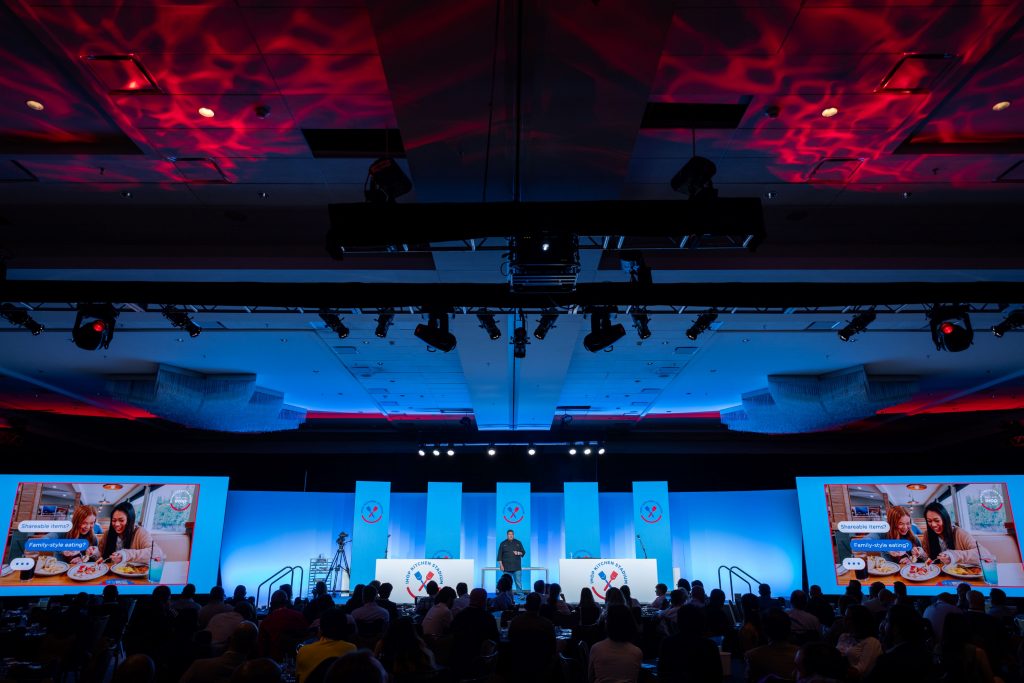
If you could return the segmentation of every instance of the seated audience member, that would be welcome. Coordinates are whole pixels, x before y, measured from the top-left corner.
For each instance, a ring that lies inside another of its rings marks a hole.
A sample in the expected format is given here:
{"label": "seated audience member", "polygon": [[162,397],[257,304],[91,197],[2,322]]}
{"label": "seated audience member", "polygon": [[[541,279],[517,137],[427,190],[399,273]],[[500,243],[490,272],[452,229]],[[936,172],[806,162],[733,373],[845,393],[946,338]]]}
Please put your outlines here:
{"label": "seated audience member", "polygon": [[608,606],[605,621],[608,637],[596,643],[591,647],[588,669],[588,682],[593,683],[621,683],[638,679],[643,656],[642,651],[631,642],[636,634],[636,624],[628,607],[614,604]]}
{"label": "seated audience member", "polygon": [[961,611],[966,612],[969,608],[969,601],[968,596],[973,587],[972,585],[966,582],[962,582],[957,585],[956,592],[957,600],[956,605]]}
{"label": "seated audience member", "polygon": [[876,621],[870,611],[864,605],[852,605],[847,609],[846,617],[850,630],[841,636],[837,645],[838,652],[848,660],[849,666],[857,670],[859,677],[863,678],[870,673],[883,650],[881,643],[876,636],[878,630]]}
{"label": "seated audience member", "polygon": [[677,632],[662,641],[658,663],[658,680],[664,683],[674,683],[678,681],[721,681],[723,674],[719,650],[713,641],[706,637],[707,627],[704,613],[697,607],[690,605],[683,605],[677,613]]}
{"label": "seated audience member", "polygon": [[750,650],[763,644],[759,604],[757,597],[750,593],[746,593],[741,597],[740,604],[742,612],[743,623],[738,633],[739,654],[743,654]]}
{"label": "seated audience member", "polygon": [[965,613],[974,642],[983,645],[989,661],[994,668],[1001,666],[1010,651],[1010,644],[1007,630],[1002,621],[986,613],[984,596],[980,591],[971,590],[968,595],[969,610]]}
{"label": "seated audience member", "polygon": [[459,582],[456,587],[456,598],[451,609],[453,618],[460,611],[469,605],[468,585],[464,582]]}
{"label": "seated audience member", "polygon": [[848,666],[842,656],[835,648],[824,642],[807,643],[799,649],[795,657],[796,681],[800,683],[834,683],[847,680]]}
{"label": "seated audience member", "polygon": [[456,674],[463,677],[469,677],[486,640],[496,644],[500,637],[495,619],[487,609],[487,591],[482,588],[475,588],[470,593],[470,605],[453,618],[451,625],[451,632],[453,639],[450,664]]}
{"label": "seated audience member", "polygon": [[1012,619],[1016,616],[1017,612],[1015,607],[1008,605],[1005,591],[999,588],[993,588],[990,592],[989,596],[991,605],[988,609],[988,614],[999,619]]}
{"label": "seated audience member", "polygon": [[228,640],[240,624],[244,621],[250,621],[255,623],[257,617],[254,607],[247,601],[242,601],[235,605],[231,612],[220,613],[212,617],[205,630],[211,633],[211,644],[218,650],[227,644]]}
{"label": "seated audience member", "polygon": [[539,579],[534,582],[532,591],[542,596],[542,601],[543,603],[549,593],[546,589],[546,585],[544,580]]}
{"label": "seated audience member", "polygon": [[805,642],[817,638],[820,634],[820,623],[817,617],[807,611],[808,605],[808,596],[801,590],[794,590],[791,595],[791,608],[788,612],[791,623],[791,635],[800,642]]}
{"label": "seated audience member", "polygon": [[851,601],[857,604],[863,604],[863,595],[861,582],[856,579],[850,580],[844,593]]}
{"label": "seated audience member", "polygon": [[581,626],[587,626],[595,624],[600,620],[602,612],[600,606],[597,605],[590,588],[582,588],[577,608],[579,613],[579,622]]}
{"label": "seated audience member", "polygon": [[107,616],[108,620],[107,626],[104,632],[104,636],[115,640],[121,637],[127,622],[128,614],[126,609],[119,601],[119,592],[116,585],[111,584],[105,586],[102,593],[102,603],[96,606],[91,610],[92,614],[98,617]]}
{"label": "seated audience member", "polygon": [[880,593],[885,589],[885,585],[881,581],[877,581],[870,584],[867,600],[863,602],[863,606],[867,608],[872,614],[879,614],[885,612],[886,608],[882,603],[879,597]]}
{"label": "seated audience member", "polygon": [[571,613],[571,609],[564,599],[561,587],[558,583],[552,583],[547,586],[548,594],[541,597],[541,615],[553,621],[559,616],[569,616]]}
{"label": "seated audience member", "polygon": [[655,585],[655,591],[656,595],[650,604],[651,608],[659,610],[664,609],[668,600],[667,594],[669,589],[665,583],[660,583]]}
{"label": "seated audience member", "polygon": [[894,597],[894,604],[907,604],[914,605],[913,601],[909,597],[907,591],[907,587],[905,583],[897,580],[892,584],[892,590]]}
{"label": "seated audience member", "polygon": [[660,628],[663,633],[669,634],[674,632],[677,624],[677,616],[681,607],[687,604],[688,596],[687,592],[682,589],[675,589],[670,594],[669,606],[661,612],[661,616]]}
{"label": "seated audience member", "polygon": [[170,603],[171,608],[179,613],[186,610],[194,610],[198,616],[201,606],[195,601],[196,587],[192,584],[188,584],[184,586],[179,597]]}
{"label": "seated audience member", "polygon": [[371,584],[366,586],[363,590],[363,600],[361,606],[349,613],[355,621],[361,635],[376,635],[383,634],[388,625],[390,618],[388,611],[377,603],[377,587]]}
{"label": "seated audience member", "polygon": [[254,623],[246,621],[239,625],[229,639],[227,649],[222,655],[215,657],[195,660],[181,678],[179,683],[227,683],[235,671],[247,660],[254,655],[258,636],[258,629]]}
{"label": "seated audience member", "polygon": [[234,588],[232,598],[226,602],[230,604],[234,605],[241,601],[247,601],[247,588],[243,585],[239,584]]}
{"label": "seated audience member", "polygon": [[763,583],[758,586],[758,591],[759,609],[762,614],[766,614],[771,609],[779,606],[778,601],[773,598],[771,594],[771,587],[767,584]]}
{"label": "seated audience member", "polygon": [[512,591],[513,585],[513,577],[509,574],[504,574],[497,580],[496,593],[492,606],[494,611],[503,611],[515,608],[515,599]]}
{"label": "seated audience member", "polygon": [[807,610],[817,618],[822,626],[830,627],[835,619],[835,613],[833,605],[824,597],[821,587],[817,585],[811,585],[809,588],[809,598]]}
{"label": "seated audience member", "polygon": [[455,592],[450,586],[446,586],[438,592],[435,605],[431,608],[423,619],[421,625],[424,636],[439,637],[447,633],[450,628],[453,618],[450,610],[455,598]]}
{"label": "seated audience member", "polygon": [[388,675],[379,661],[367,650],[359,650],[337,659],[328,670],[324,679],[324,683],[387,683]]}
{"label": "seated audience member", "polygon": [[304,682],[322,661],[330,657],[339,657],[356,650],[352,628],[344,611],[337,607],[333,607],[326,610],[320,615],[319,632],[319,640],[304,646],[298,650],[296,658],[296,675],[299,683]]}
{"label": "seated audience member", "polygon": [[209,599],[206,605],[201,607],[198,614],[198,626],[204,630],[214,615],[232,611],[233,607],[225,602],[225,596],[224,589],[219,586],[214,586],[210,591]]}
{"label": "seated audience member", "polygon": [[948,680],[983,683],[991,683],[993,679],[992,667],[985,650],[974,644],[968,619],[963,613],[948,615],[944,624],[943,635],[938,648],[940,664]]}
{"label": "seated audience member", "polygon": [[685,604],[693,605],[702,609],[706,607],[707,601],[707,597],[702,585],[697,585],[697,582],[694,582],[693,590],[692,588],[689,599]]}
{"label": "seated audience member", "polygon": [[284,679],[279,665],[271,659],[267,658],[251,659],[243,664],[234,672],[229,683],[283,683]]}
{"label": "seated audience member", "polygon": [[124,637],[126,651],[132,653],[140,653],[149,655],[157,665],[162,665],[174,630],[174,621],[176,614],[169,606],[170,589],[165,585],[155,586],[148,602],[140,601],[133,614]]}
{"label": "seated audience member", "polygon": [[425,585],[426,593],[426,597],[419,597],[416,601],[416,613],[422,617],[426,615],[434,605],[436,601],[436,597],[440,589],[436,581],[430,581]]}
{"label": "seated audience member", "polygon": [[798,648],[790,642],[791,624],[789,616],[779,608],[775,607],[762,614],[762,628],[768,644],[749,650],[745,656],[747,667],[747,681],[752,682],[760,681],[762,677],[774,674],[781,678],[792,678],[794,674],[796,653]]}
{"label": "seated audience member", "polygon": [[312,594],[307,605],[302,610],[303,616],[311,625],[318,620],[323,612],[335,606],[334,601],[330,594],[324,581],[318,581],[315,586]]}
{"label": "seated audience member", "polygon": [[684,578],[680,578],[677,582],[676,589],[680,589],[686,591],[687,595],[691,590],[691,585],[689,581]]}
{"label": "seated audience member", "polygon": [[510,622],[508,631],[509,647],[503,657],[504,661],[502,668],[512,674],[526,679],[545,676],[553,665],[556,652],[556,644],[554,624],[540,614],[542,598],[539,593],[531,593],[526,598],[525,611],[519,614]]}
{"label": "seated audience member", "polygon": [[377,603],[388,611],[389,615],[389,621],[393,621],[399,617],[398,613],[397,604],[390,600],[394,588],[392,584],[388,582],[383,582],[378,591]]}
{"label": "seated audience member", "polygon": [[720,589],[713,589],[710,594],[704,611],[706,620],[708,635],[715,637],[727,636],[733,633],[735,629],[733,616],[726,609],[725,603],[726,597],[724,592]]}
{"label": "seated audience member", "polygon": [[952,594],[948,592],[943,592],[937,596],[934,603],[925,609],[923,617],[930,622],[932,632],[937,643],[942,641],[944,623],[949,614],[962,612],[956,607],[956,597]]}
{"label": "seated audience member", "polygon": [[634,608],[640,608],[640,601],[632,597],[631,592],[629,585],[623,585],[621,588],[627,607]]}
{"label": "seated audience member", "polygon": [[339,606],[348,614],[350,614],[355,610],[362,606],[363,594],[366,584],[358,584],[351,589],[349,599],[345,603]]}
{"label": "seated audience member", "polygon": [[156,667],[153,660],[145,654],[135,654],[129,656],[118,666],[113,675],[110,683],[154,683],[156,679]]}
{"label": "seated audience member", "polygon": [[871,674],[866,680],[874,682],[889,682],[903,679],[907,672],[913,671],[917,679],[923,681],[936,680],[933,653],[924,642],[925,629],[921,618],[910,605],[894,605],[889,611],[882,623],[883,645],[886,649],[877,659]]}
{"label": "seated audience member", "polygon": [[309,626],[302,614],[292,608],[286,593],[277,589],[271,597],[270,611],[259,625],[259,648],[260,654],[279,662],[284,661],[286,654],[294,650],[295,645],[304,638]]}
{"label": "seated audience member", "polygon": [[401,617],[389,625],[387,632],[377,645],[375,654],[387,672],[396,677],[426,675],[436,670],[434,655],[423,639],[419,635],[411,618]]}

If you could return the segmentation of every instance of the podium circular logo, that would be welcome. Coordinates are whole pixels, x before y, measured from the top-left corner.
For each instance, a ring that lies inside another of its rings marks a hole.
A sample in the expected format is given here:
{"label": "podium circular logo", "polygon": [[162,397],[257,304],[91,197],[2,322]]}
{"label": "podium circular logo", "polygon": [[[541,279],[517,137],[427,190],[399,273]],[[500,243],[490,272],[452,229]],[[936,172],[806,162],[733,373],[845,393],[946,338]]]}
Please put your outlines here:
{"label": "podium circular logo", "polygon": [[169,501],[169,505],[174,511],[181,512],[186,510],[192,505],[192,495],[190,491],[186,489],[179,489],[172,493]]}
{"label": "podium circular logo", "polygon": [[642,520],[646,523],[653,524],[659,522],[662,518],[663,514],[661,505],[656,501],[651,499],[643,502],[640,507],[640,515]]}
{"label": "podium circular logo", "polygon": [[428,560],[422,560],[414,563],[410,566],[405,575],[405,591],[415,600],[426,595],[426,587],[429,582],[434,581],[440,586],[444,585],[443,572],[437,564]]}
{"label": "podium circular logo", "polygon": [[591,559],[595,556],[588,550],[584,549],[580,549],[572,553],[572,559]]}
{"label": "podium circular logo", "polygon": [[525,517],[525,508],[517,501],[514,500],[506,502],[503,506],[503,518],[505,522],[512,524],[517,524],[523,521]]}
{"label": "podium circular logo", "polygon": [[980,503],[984,509],[995,512],[1002,509],[1004,502],[1002,496],[996,489],[985,489],[980,494]]}
{"label": "podium circular logo", "polygon": [[628,584],[626,571],[619,563],[611,561],[602,561],[595,564],[590,572],[589,578],[591,591],[600,599],[604,600],[609,589],[613,587],[619,587]]}
{"label": "podium circular logo", "polygon": [[383,507],[377,500],[368,500],[361,507],[361,517],[364,522],[371,524],[379,523],[383,516]]}
{"label": "podium circular logo", "polygon": [[444,550],[439,550],[432,555],[432,559],[451,559],[452,555],[450,551]]}

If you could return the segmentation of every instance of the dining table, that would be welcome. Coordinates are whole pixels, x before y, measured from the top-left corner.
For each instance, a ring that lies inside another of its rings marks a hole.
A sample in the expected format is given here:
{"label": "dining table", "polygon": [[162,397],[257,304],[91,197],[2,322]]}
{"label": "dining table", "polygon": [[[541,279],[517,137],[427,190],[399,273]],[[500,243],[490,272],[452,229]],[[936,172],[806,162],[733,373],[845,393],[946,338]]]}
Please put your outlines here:
{"label": "dining table", "polygon": [[21,580],[21,572],[16,570],[0,577],[0,586],[7,587],[21,586],[29,589],[36,587],[52,587],[57,586],[81,589],[91,585],[183,585],[187,583],[189,568],[189,561],[166,561],[160,581],[150,581],[148,573],[137,576],[121,576],[109,570],[101,575],[83,580],[72,579],[67,574],[77,565],[69,565],[68,570],[55,575],[42,575],[38,573],[26,580]]}

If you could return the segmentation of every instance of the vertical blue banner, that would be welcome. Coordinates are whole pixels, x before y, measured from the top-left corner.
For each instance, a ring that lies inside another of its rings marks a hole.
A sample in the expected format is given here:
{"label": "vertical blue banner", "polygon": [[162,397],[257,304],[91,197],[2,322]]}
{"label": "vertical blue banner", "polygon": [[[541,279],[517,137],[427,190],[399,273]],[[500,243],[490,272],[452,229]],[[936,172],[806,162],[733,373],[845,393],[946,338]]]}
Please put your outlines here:
{"label": "vertical blue banner", "polygon": [[565,558],[576,559],[597,558],[601,556],[600,548],[599,499],[598,484],[594,482],[565,482],[564,490]]}
{"label": "vertical blue banner", "polygon": [[462,501],[462,482],[428,482],[427,497],[425,548],[425,557],[433,559],[461,559]]}
{"label": "vertical blue banner", "polygon": [[634,523],[636,557],[654,559],[658,560],[658,582],[673,586],[672,557],[672,540],[668,502],[669,501],[667,481],[641,482],[634,481],[633,488]]}
{"label": "vertical blue banner", "polygon": [[390,482],[356,481],[353,525],[350,587],[367,583],[375,578],[376,560],[384,558],[388,544],[390,513]]}
{"label": "vertical blue banner", "polygon": [[[523,544],[525,551],[522,561],[523,568],[530,566],[531,550],[531,525],[530,502],[531,491],[529,483],[512,483],[498,482],[496,488],[496,520],[495,543],[491,552],[489,566],[497,566],[496,558],[499,544],[507,538],[507,531],[512,530],[515,538]],[[529,584],[528,573],[523,573],[523,587],[527,588]]]}

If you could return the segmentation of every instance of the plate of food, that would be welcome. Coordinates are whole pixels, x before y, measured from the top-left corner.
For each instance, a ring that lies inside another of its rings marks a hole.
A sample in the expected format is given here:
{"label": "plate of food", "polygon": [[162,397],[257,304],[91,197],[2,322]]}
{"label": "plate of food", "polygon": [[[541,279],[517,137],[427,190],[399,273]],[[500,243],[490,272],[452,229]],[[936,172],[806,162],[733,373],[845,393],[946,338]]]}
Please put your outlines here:
{"label": "plate of food", "polygon": [[835,565],[837,576],[842,576],[846,574],[849,570],[842,564],[837,564]]}
{"label": "plate of food", "polygon": [[878,576],[887,576],[895,574],[900,571],[900,564],[885,559],[879,556],[868,556],[867,568],[869,575]]}
{"label": "plate of food", "polygon": [[67,562],[60,561],[56,558],[52,556],[41,556],[36,561],[35,574],[41,576],[54,576],[62,574],[68,571],[69,566]]}
{"label": "plate of food", "polygon": [[899,573],[905,579],[918,582],[932,579],[939,575],[940,571],[940,567],[934,564],[914,563],[903,566]]}
{"label": "plate of food", "polygon": [[942,572],[951,576],[962,579],[983,579],[981,566],[956,563],[942,565]]}
{"label": "plate of food", "polygon": [[98,578],[103,576],[110,570],[109,565],[101,563],[91,562],[78,564],[68,571],[68,577],[73,580],[80,581],[86,581]]}
{"label": "plate of food", "polygon": [[111,567],[111,572],[119,576],[130,578],[148,578],[149,566],[146,562],[124,561]]}

